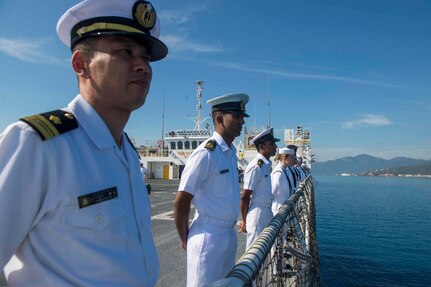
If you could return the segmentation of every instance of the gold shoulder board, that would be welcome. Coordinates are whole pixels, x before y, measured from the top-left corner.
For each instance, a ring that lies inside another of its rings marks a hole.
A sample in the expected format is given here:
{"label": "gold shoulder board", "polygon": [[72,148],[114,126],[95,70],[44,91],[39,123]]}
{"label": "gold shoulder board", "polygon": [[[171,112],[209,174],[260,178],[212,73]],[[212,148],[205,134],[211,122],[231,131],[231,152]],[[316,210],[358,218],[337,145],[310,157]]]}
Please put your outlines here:
{"label": "gold shoulder board", "polygon": [[261,166],[262,168],[263,162],[260,158],[257,162],[257,164],[260,168]]}
{"label": "gold shoulder board", "polygon": [[19,119],[32,127],[40,136],[43,140],[47,140],[77,128],[78,124],[76,119],[73,114],[62,110],[57,110],[49,112],[30,116]]}
{"label": "gold shoulder board", "polygon": [[217,145],[216,141],[211,139],[212,140],[210,140],[206,143],[205,148],[211,150],[209,151],[214,151],[216,145]]}

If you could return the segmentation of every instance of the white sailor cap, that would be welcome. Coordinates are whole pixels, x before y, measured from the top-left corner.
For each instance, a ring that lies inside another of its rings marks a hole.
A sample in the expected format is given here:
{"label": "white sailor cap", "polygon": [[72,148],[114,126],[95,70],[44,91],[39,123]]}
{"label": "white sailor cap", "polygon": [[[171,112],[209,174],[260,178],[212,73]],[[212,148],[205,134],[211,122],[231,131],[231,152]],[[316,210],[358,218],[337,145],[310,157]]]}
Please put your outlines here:
{"label": "white sailor cap", "polygon": [[293,149],[285,148],[279,148],[278,150],[278,154],[294,155],[295,151]]}
{"label": "white sailor cap", "polygon": [[287,148],[292,149],[296,152],[298,148],[298,146],[291,144],[287,146]]}
{"label": "white sailor cap", "polygon": [[253,144],[257,146],[257,145],[266,141],[271,141],[276,142],[280,141],[279,139],[275,138],[274,139],[273,128],[268,128],[254,137],[250,142],[250,145],[254,145]]}
{"label": "white sailor cap", "polygon": [[249,100],[249,96],[243,93],[231,93],[208,100],[207,103],[212,107],[212,112],[219,111],[224,111],[242,114],[245,118],[250,116],[246,113],[245,107]]}
{"label": "white sailor cap", "polygon": [[149,49],[150,61],[156,61],[166,57],[168,50],[165,44],[159,40],[160,28],[160,23],[155,10],[151,3],[147,1],[138,0],[86,0],[74,6],[64,13],[59,20],[57,24],[57,34],[62,42],[71,48],[79,41],[86,38],[104,35],[120,35],[133,38],[138,41],[143,43]]}

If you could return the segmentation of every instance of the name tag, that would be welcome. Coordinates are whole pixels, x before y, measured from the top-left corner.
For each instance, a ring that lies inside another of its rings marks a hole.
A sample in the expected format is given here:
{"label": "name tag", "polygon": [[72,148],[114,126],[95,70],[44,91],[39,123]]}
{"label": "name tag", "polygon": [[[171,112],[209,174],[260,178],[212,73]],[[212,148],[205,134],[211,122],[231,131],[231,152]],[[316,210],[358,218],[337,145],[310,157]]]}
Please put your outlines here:
{"label": "name tag", "polygon": [[229,171],[229,169],[223,169],[225,170],[221,170],[220,173],[221,174],[228,173]]}
{"label": "name tag", "polygon": [[78,197],[79,208],[83,208],[96,204],[112,199],[117,198],[118,196],[117,189],[116,187],[112,187],[107,189],[106,189],[92,193],[86,194]]}

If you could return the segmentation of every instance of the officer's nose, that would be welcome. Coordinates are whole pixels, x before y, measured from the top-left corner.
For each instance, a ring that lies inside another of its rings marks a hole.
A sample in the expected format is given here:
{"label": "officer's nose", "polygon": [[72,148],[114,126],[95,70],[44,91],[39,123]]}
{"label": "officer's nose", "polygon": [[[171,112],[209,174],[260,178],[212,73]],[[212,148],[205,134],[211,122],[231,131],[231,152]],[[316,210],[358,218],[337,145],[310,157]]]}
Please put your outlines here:
{"label": "officer's nose", "polygon": [[145,55],[146,56],[140,56],[136,57],[135,62],[135,67],[136,71],[141,72],[143,72],[147,74],[151,72],[151,68],[150,61],[149,57]]}

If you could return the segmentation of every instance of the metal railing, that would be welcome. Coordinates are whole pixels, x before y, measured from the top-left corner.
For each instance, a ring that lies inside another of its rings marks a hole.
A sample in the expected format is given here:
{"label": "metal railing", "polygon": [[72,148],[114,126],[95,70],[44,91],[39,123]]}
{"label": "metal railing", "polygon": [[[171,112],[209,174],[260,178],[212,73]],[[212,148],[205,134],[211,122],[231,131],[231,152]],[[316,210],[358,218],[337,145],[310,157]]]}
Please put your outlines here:
{"label": "metal railing", "polygon": [[317,249],[313,178],[309,175],[301,184],[297,191],[282,206],[279,211],[253,244],[241,258],[225,278],[208,285],[212,287],[241,286],[323,286],[320,275],[318,250]]}

